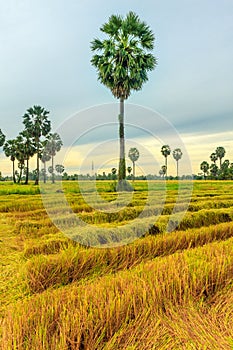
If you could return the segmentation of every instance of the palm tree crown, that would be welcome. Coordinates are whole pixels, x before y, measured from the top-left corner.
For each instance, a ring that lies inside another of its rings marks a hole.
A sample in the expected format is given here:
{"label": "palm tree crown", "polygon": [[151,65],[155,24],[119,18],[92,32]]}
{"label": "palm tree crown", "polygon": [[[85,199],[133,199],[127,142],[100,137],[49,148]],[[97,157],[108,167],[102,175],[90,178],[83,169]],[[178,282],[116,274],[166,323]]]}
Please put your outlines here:
{"label": "palm tree crown", "polygon": [[98,70],[98,79],[111,90],[114,97],[127,99],[129,97],[131,90],[140,90],[144,82],[148,80],[147,71],[153,70],[156,65],[156,59],[149,51],[153,50],[154,42],[155,38],[153,33],[145,23],[140,21],[139,17],[134,12],[129,12],[125,18],[118,15],[113,15],[108,19],[110,20],[99,29],[104,33],[108,35],[108,39],[102,40],[96,39],[92,41],[91,46],[92,51],[100,53],[94,55],[91,62]]}
{"label": "palm tree crown", "polygon": [[5,141],[5,136],[0,128],[0,147],[3,146],[3,145]]}

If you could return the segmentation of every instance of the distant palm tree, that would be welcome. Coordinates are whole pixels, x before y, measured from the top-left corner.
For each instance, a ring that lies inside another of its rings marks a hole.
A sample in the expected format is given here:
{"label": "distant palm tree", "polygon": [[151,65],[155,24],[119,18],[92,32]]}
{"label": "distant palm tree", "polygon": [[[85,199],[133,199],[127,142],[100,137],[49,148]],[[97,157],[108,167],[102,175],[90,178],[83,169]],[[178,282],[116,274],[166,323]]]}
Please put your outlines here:
{"label": "distant palm tree", "polygon": [[64,171],[65,169],[65,167],[61,164],[56,164],[55,167],[56,172],[61,175]]}
{"label": "distant palm tree", "polygon": [[117,169],[114,167],[111,169],[112,177],[113,178],[111,179],[116,180]]}
{"label": "distant palm tree", "polygon": [[61,139],[58,133],[53,133],[55,134],[49,134],[48,139],[46,143],[45,152],[49,154],[51,156],[52,164],[52,183],[56,182],[55,181],[54,172],[54,158],[57,152],[60,151],[61,147],[63,144]]}
{"label": "distant palm tree", "polygon": [[39,181],[39,161],[41,154],[41,136],[47,136],[51,129],[51,124],[48,118],[49,111],[45,110],[43,107],[39,106],[34,106],[30,108],[29,108],[23,117],[23,124],[24,124],[27,131],[31,136],[35,144],[37,157],[36,176],[35,185],[38,185]]}
{"label": "distant palm tree", "polygon": [[36,152],[36,148],[35,144],[32,139],[31,136],[27,130],[22,131],[19,135],[21,138],[21,147],[22,151],[24,154],[24,160],[26,161],[26,165],[24,169],[25,169],[26,173],[25,180],[25,184],[28,184],[29,174],[29,160]]}
{"label": "distant palm tree", "polygon": [[3,150],[6,156],[6,157],[10,157],[10,159],[12,162],[12,174],[13,182],[16,183],[15,172],[15,163],[17,148],[16,140],[14,139],[6,141],[3,147]]}
{"label": "distant palm tree", "polygon": [[213,178],[216,178],[218,174],[219,168],[218,170],[218,166],[214,163],[213,162],[210,166],[210,172]]}
{"label": "distant palm tree", "polygon": [[0,128],[0,146],[1,148],[4,144],[5,140],[5,136]]}
{"label": "distant palm tree", "polygon": [[173,158],[176,160],[177,164],[177,179],[179,175],[178,174],[178,161],[182,158],[182,154],[183,154],[180,148],[175,148],[177,149],[173,150]]}
{"label": "distant palm tree", "polygon": [[220,164],[220,168],[221,170],[222,163],[222,159],[225,155],[226,151],[225,151],[224,147],[221,146],[217,147],[217,148],[215,152],[218,158],[219,158]]}
{"label": "distant palm tree", "polygon": [[120,155],[118,177],[120,185],[119,190],[122,183],[122,190],[125,189],[123,184],[126,177],[125,150],[124,121],[124,101],[129,97],[132,90],[140,90],[145,82],[149,79],[147,72],[153,70],[156,65],[156,58],[149,52],[153,50],[155,37],[153,33],[145,22],[140,21],[139,17],[134,12],[130,12],[124,17],[117,15],[112,15],[109,19],[100,29],[103,33],[107,34],[108,38],[103,40],[96,39],[91,42],[91,50],[97,53],[91,59],[92,65],[96,67],[98,72],[98,78],[100,82],[110,89],[114,97],[120,100],[119,128],[120,148]]}
{"label": "distant palm tree", "polygon": [[43,170],[43,180],[45,184],[46,182],[46,162],[48,162],[51,158],[50,154],[49,154],[44,151],[43,152],[41,156],[41,161],[43,164],[44,165]]}
{"label": "distant palm tree", "polygon": [[132,167],[130,166],[128,166],[127,169],[127,171],[129,175],[129,177],[132,171]]}
{"label": "distant palm tree", "polygon": [[138,159],[140,154],[139,153],[138,149],[136,148],[130,148],[129,153],[128,151],[128,156],[132,162],[133,166],[133,182],[135,178],[135,163]]}
{"label": "distant palm tree", "polygon": [[217,154],[214,152],[210,155],[211,162],[212,161],[215,165],[218,158]]}
{"label": "distant palm tree", "polygon": [[165,158],[165,161],[166,172],[165,174],[167,178],[167,157],[170,155],[171,151],[170,146],[168,145],[163,145],[161,149],[161,152]]}
{"label": "distant palm tree", "polygon": [[163,177],[163,179],[166,173],[166,167],[164,164],[159,171],[159,175]]}
{"label": "distant palm tree", "polygon": [[200,170],[201,168],[202,172],[203,170],[205,181],[208,174],[209,169],[210,167],[207,161],[203,161],[200,166]]}

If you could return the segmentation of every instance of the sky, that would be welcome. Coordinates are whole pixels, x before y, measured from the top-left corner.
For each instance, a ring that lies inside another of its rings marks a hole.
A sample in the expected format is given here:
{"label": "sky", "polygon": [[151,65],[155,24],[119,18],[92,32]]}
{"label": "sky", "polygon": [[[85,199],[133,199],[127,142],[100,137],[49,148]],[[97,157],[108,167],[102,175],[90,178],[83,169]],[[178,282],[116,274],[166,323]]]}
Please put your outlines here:
{"label": "sky", "polygon": [[[62,125],[68,123],[70,117],[76,115],[77,139],[87,126],[84,111],[115,103],[117,108],[109,116],[109,122],[117,123],[118,106],[110,91],[98,81],[96,71],[90,63],[91,56],[90,43],[95,37],[104,38],[99,29],[112,14],[126,15],[130,10],[134,12],[151,27],[156,37],[154,53],[159,63],[153,72],[149,72],[149,80],[140,91],[132,93],[126,103],[125,120],[132,119],[130,115],[131,105],[141,106],[163,117],[179,137],[180,143],[176,146],[185,149],[192,164],[192,172],[198,174],[201,161],[209,159],[210,154],[219,146],[226,147],[226,158],[233,162],[233,65],[233,0],[136,0],[132,1],[92,0],[49,0],[12,0],[6,1],[0,0],[0,93],[0,127],[8,139],[16,137],[22,129],[22,117],[28,108],[34,105],[41,105],[50,111],[53,131],[62,130]],[[82,145],[65,143],[64,150],[70,150],[67,156],[67,170],[78,170],[89,152],[99,144],[99,153],[108,153],[112,141],[103,126],[97,135],[90,135]],[[138,163],[138,171],[157,174],[164,161],[159,148],[166,138],[157,145],[148,136],[135,134],[128,139],[129,145],[137,145],[140,152]],[[104,164],[111,168],[115,161],[109,161],[118,157],[117,142],[113,147],[114,151],[108,160],[93,153],[89,156],[96,159],[96,167],[104,170]],[[0,170],[4,175],[11,172],[11,162],[0,152]],[[156,160],[150,159],[143,153],[146,144],[148,149],[156,146]],[[143,126],[147,113],[135,118],[135,124]],[[93,124],[98,123],[101,127],[101,119],[93,113]],[[156,133],[156,116],[150,127]],[[170,171],[175,172],[174,164],[170,164]],[[109,141],[109,145],[100,147],[100,143],[104,145]]]}

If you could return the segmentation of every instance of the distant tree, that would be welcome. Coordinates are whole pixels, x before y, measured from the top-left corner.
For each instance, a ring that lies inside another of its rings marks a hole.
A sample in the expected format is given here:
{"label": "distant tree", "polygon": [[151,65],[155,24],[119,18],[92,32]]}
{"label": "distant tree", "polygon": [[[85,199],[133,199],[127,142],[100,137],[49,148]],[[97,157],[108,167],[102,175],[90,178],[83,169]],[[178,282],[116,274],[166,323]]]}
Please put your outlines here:
{"label": "distant tree", "polygon": [[215,178],[217,177],[219,169],[217,165],[214,163],[210,165],[210,172],[212,177]]}
{"label": "distant tree", "polygon": [[135,162],[138,160],[140,155],[138,149],[134,147],[135,148],[130,148],[129,153],[128,151],[128,156],[131,161],[132,161],[133,169],[133,182],[135,178]]}
{"label": "distant tree", "polygon": [[124,117],[124,101],[129,97],[132,90],[140,90],[145,82],[149,79],[147,72],[153,70],[156,65],[156,59],[150,52],[153,50],[155,37],[153,33],[145,22],[140,21],[139,17],[134,12],[129,12],[125,18],[117,15],[112,15],[109,19],[108,23],[105,23],[100,29],[103,33],[107,34],[108,38],[103,40],[97,39],[93,40],[91,44],[91,49],[95,53],[91,60],[92,65],[97,68],[98,74],[98,78],[102,84],[109,88],[114,96],[120,100],[119,128],[120,148],[120,155],[118,175],[119,183],[118,190],[123,190],[127,189],[127,185],[124,186],[126,175],[125,152]]}
{"label": "distant tree", "polygon": [[167,178],[167,157],[170,155],[171,151],[171,150],[169,145],[163,145],[161,149],[161,152],[162,154],[165,158],[165,164],[166,170],[166,174],[165,174]]}
{"label": "distant tree", "polygon": [[60,151],[61,148],[63,144],[61,139],[58,133],[53,133],[55,134],[49,134],[48,139],[48,140],[46,143],[45,151],[51,156],[52,164],[52,183],[56,182],[55,181],[54,172],[54,158],[57,152]]}
{"label": "distant tree", "polygon": [[31,137],[31,136],[27,130],[26,129],[19,134],[20,140],[19,139],[20,144],[21,152],[23,155],[22,156],[26,162],[26,166],[24,166],[25,174],[25,184],[28,184],[29,174],[29,160],[36,152],[36,146]]}
{"label": "distant tree", "polygon": [[6,157],[10,157],[10,159],[12,162],[12,174],[13,182],[16,183],[15,172],[15,163],[17,148],[16,140],[15,139],[11,139],[11,140],[6,141],[3,147],[3,150],[6,156]]}
{"label": "distant tree", "polygon": [[214,152],[210,155],[211,162],[212,161],[215,165],[218,158],[217,154]]}
{"label": "distant tree", "polygon": [[51,129],[51,124],[49,120],[48,119],[49,111],[45,110],[43,107],[39,106],[34,106],[30,108],[29,108],[23,117],[23,123],[25,126],[26,131],[30,134],[35,144],[36,150],[37,160],[37,164],[36,168],[37,174],[35,182],[37,186],[39,182],[39,161],[41,154],[41,137],[43,136],[47,136]]}
{"label": "distant tree", "polygon": [[164,164],[159,171],[160,178],[162,175],[163,179],[166,173],[166,167]]}
{"label": "distant tree", "polygon": [[116,179],[117,170],[114,166],[111,170],[111,176],[113,180],[117,180]]}
{"label": "distant tree", "polygon": [[182,152],[180,148],[175,148],[177,149],[173,150],[173,157],[176,161],[177,165],[177,179],[179,175],[178,168],[178,163],[179,161],[182,157]]}
{"label": "distant tree", "polygon": [[56,164],[55,167],[56,172],[60,175],[64,172],[65,169],[63,165],[61,164]]}
{"label": "distant tree", "polygon": [[222,164],[221,168],[219,174],[220,172],[220,179],[227,180],[225,179],[230,179],[231,175],[230,177],[230,170],[229,165],[230,167],[230,162],[229,160],[225,160]]}
{"label": "distant tree", "polygon": [[226,152],[224,148],[225,147],[220,146],[218,147],[217,148],[215,152],[217,156],[219,159],[220,168],[221,170],[222,162],[222,158],[224,158]]}
{"label": "distant tree", "polygon": [[130,166],[128,166],[127,169],[127,171],[130,177],[132,171],[132,167]]}
{"label": "distant tree", "polygon": [[203,161],[200,166],[200,170],[201,168],[202,172],[203,170],[205,181],[208,174],[210,166],[209,165],[207,161]]}
{"label": "distant tree", "polygon": [[46,182],[46,162],[48,162],[51,158],[50,154],[47,153],[45,148],[44,151],[42,153],[41,157],[41,161],[43,164],[43,170],[42,175],[43,173],[43,180],[45,184]]}
{"label": "distant tree", "polygon": [[5,136],[0,128],[0,147],[2,147],[4,145],[5,141]]}

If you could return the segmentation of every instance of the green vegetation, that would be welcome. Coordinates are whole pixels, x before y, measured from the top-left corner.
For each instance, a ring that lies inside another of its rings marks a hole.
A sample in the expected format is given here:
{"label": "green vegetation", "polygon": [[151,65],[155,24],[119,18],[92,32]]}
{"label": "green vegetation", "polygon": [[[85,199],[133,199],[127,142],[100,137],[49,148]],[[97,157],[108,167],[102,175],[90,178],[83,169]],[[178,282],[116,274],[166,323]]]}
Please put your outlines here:
{"label": "green vegetation", "polygon": [[[232,275],[233,253],[233,183],[229,181],[206,181],[195,182],[193,194],[186,215],[175,231],[167,233],[166,228],[169,216],[172,212],[177,198],[178,185],[176,181],[167,182],[167,191],[166,202],[158,222],[144,235],[129,245],[108,249],[87,248],[65,237],[51,221],[44,208],[37,186],[0,183],[0,193],[1,297],[1,344],[3,350],[100,349],[232,349],[233,335],[231,322],[233,315],[233,292]],[[145,182],[135,181],[135,191],[130,205],[121,210],[118,214],[98,212],[85,203],[77,183],[65,181],[63,188],[68,201],[76,214],[88,222],[100,225],[114,225],[123,224],[138,216],[144,205],[147,197],[147,187]],[[112,183],[102,181],[97,183],[97,190],[108,203],[116,199],[116,193],[108,191]],[[159,193],[156,180],[151,187]],[[181,209],[183,204],[181,199],[177,205]]]}

